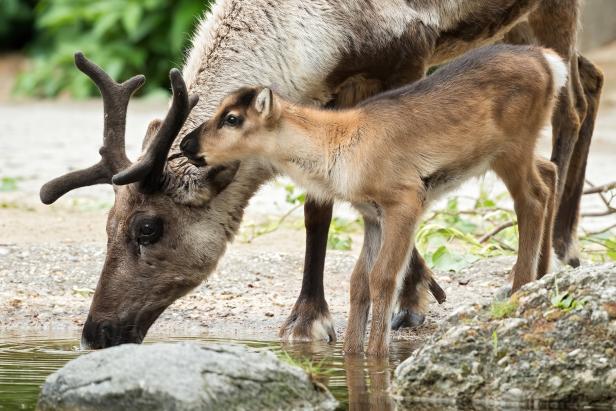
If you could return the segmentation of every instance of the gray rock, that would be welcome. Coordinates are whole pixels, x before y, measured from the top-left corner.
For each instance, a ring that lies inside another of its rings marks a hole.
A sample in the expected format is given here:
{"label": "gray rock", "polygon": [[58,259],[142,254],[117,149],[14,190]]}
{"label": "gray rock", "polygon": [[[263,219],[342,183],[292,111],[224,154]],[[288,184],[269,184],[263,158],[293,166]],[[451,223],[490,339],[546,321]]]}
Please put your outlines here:
{"label": "gray rock", "polygon": [[124,345],[90,353],[71,361],[61,369],[48,377],[42,388],[38,405],[38,410],[172,410],[176,411],[187,410],[332,410],[338,404],[328,390],[314,381],[301,369],[282,362],[271,352],[259,351],[236,345],[215,345],[203,346],[192,343],[177,344]]}
{"label": "gray rock", "polygon": [[[605,264],[565,270],[545,277],[524,287],[507,302],[462,307],[449,317],[427,343],[396,368],[393,386],[393,394],[402,408],[417,403],[445,403],[463,405],[528,407],[602,405],[616,410],[616,264]],[[571,299],[564,298],[566,292]]]}

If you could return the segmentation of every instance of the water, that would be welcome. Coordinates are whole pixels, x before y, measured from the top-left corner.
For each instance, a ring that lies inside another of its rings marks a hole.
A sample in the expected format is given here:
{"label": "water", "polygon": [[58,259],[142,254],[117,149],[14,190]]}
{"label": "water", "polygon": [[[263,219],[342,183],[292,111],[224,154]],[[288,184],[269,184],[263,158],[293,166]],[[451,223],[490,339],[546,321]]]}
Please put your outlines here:
{"label": "water", "polygon": [[[416,347],[407,341],[392,341],[391,353],[388,359],[368,359],[363,356],[343,357],[340,344],[311,343],[287,344],[276,341],[239,340],[215,338],[204,336],[177,337],[153,336],[147,338],[146,343],[180,341],[193,341],[203,343],[237,343],[260,349],[268,349],[278,353],[284,350],[295,360],[310,360],[326,373],[317,375],[317,379],[328,387],[341,404],[341,409],[370,409],[387,411],[395,408],[388,391],[393,369],[402,361],[407,358]],[[79,335],[46,335],[14,336],[9,335],[0,337],[0,410],[31,410],[35,408],[40,387],[47,376],[70,360],[86,352],[79,350]]]}

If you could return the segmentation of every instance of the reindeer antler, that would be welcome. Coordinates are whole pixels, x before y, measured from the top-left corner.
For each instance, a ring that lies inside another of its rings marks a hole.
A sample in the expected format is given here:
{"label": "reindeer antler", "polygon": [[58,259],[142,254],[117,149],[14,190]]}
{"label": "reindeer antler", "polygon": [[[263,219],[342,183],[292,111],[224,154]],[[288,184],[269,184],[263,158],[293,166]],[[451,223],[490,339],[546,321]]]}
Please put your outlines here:
{"label": "reindeer antler", "polygon": [[123,185],[140,182],[140,189],[145,192],[151,192],[157,189],[162,175],[169,151],[175,139],[180,131],[190,112],[198,102],[198,95],[188,96],[187,88],[179,70],[173,68],[169,75],[172,87],[173,95],[171,106],[163,122],[158,131],[146,148],[146,152],[142,156],[140,160],[132,165],[127,169],[114,176],[112,180],[114,184]]}
{"label": "reindeer antler", "polygon": [[99,67],[90,61],[81,53],[75,53],[75,63],[78,69],[90,77],[101,92],[104,104],[104,136],[103,145],[100,150],[101,160],[95,165],[85,169],[72,172],[52,180],[44,185],[40,191],[40,197],[43,203],[50,204],[71,190],[96,184],[112,184],[124,185],[140,181],[140,191],[151,192],[157,190],[163,172],[169,150],[190,112],[198,102],[198,96],[194,95],[189,97],[186,86],[179,70],[173,69],[169,72],[173,93],[173,100],[168,113],[158,131],[146,148],[146,152],[139,161],[132,165],[125,152],[125,128],[127,107],[132,94],[144,84],[146,78],[142,75],[136,76],[121,84],[116,83]]}
{"label": "reindeer antler", "polygon": [[69,173],[48,182],[40,190],[41,201],[46,204],[54,203],[59,197],[74,189],[97,184],[111,184],[113,175],[130,166],[130,162],[125,153],[125,128],[127,107],[131,96],[145,83],[145,77],[141,75],[136,76],[120,84],[111,79],[102,69],[87,59],[81,52],[76,52],[75,57],[75,63],[78,69],[88,76],[94,82],[101,93],[104,105],[104,132],[103,145],[99,151],[102,159],[96,164],[88,168]]}

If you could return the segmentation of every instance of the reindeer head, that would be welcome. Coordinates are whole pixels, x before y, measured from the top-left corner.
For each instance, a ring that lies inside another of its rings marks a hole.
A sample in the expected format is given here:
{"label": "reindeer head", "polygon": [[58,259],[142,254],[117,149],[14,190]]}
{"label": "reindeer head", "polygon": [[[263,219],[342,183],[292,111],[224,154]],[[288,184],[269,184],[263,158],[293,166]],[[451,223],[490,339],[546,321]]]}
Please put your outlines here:
{"label": "reindeer head", "polygon": [[[233,160],[241,160],[260,154],[275,144],[275,133],[281,114],[281,99],[268,88],[258,87],[254,88],[243,88],[227,96],[218,107],[214,116],[185,137],[180,145],[182,152],[196,164],[220,165]],[[250,137],[258,134],[258,138]]]}
{"label": "reindeer head", "polygon": [[[76,66],[94,81],[101,92],[104,103],[104,142],[100,150],[101,160],[94,166],[58,177],[43,186],[40,193],[41,199],[45,204],[50,204],[69,191],[81,187],[97,184],[112,184],[115,192],[115,203],[109,214],[106,228],[108,238],[106,259],[83,331],[82,345],[92,348],[101,348],[128,342],[141,342],[149,328],[166,307],[200,283],[213,270],[229,239],[228,227],[203,218],[203,208],[180,203],[166,192],[170,186],[177,187],[192,184],[192,181],[168,181],[174,177],[165,168],[170,147],[197,101],[197,96],[188,96],[187,89],[179,71],[174,69],[169,73],[174,97],[164,121],[155,120],[150,124],[144,140],[144,151],[138,162],[131,163],[125,153],[125,132],[126,110],[131,96],[145,81],[144,76],[137,76],[121,84],[116,83],[100,68],[77,52],[75,59]],[[209,168],[203,173],[208,182],[204,192],[215,194],[231,182],[237,170],[237,165],[233,168]]]}

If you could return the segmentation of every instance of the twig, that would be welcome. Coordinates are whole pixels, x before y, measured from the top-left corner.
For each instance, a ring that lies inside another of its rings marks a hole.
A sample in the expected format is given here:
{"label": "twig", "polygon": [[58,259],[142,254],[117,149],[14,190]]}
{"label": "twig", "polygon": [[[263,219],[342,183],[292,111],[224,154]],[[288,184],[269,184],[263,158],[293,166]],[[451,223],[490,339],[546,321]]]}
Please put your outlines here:
{"label": "twig", "polygon": [[591,188],[586,189],[583,193],[584,195],[593,194],[603,193],[606,192],[616,189],[616,182],[612,182],[604,185],[596,186],[587,180],[586,179],[587,184],[591,186]]}
{"label": "twig", "polygon": [[608,210],[600,212],[596,212],[582,213],[581,216],[584,217],[602,217],[610,215],[616,213],[616,209],[610,207]]}
{"label": "twig", "polygon": [[515,221],[509,221],[507,222],[502,224],[498,226],[491,231],[482,236],[479,240],[478,240],[480,244],[484,243],[492,237],[497,234],[504,230],[517,224],[517,222]]}
{"label": "twig", "polygon": [[271,233],[279,229],[284,222],[291,214],[304,205],[304,204],[300,203],[295,206],[289,210],[283,215],[279,219],[274,226],[260,233],[255,234],[253,228],[253,233],[249,239],[245,240],[246,243],[251,243],[255,238],[263,236]]}
{"label": "twig", "polygon": [[586,190],[583,194],[598,194],[601,200],[605,204],[606,210],[602,212],[598,212],[582,213],[581,216],[584,217],[602,217],[610,215],[616,213],[616,208],[613,207],[611,203],[614,198],[613,194],[609,201],[606,197],[604,193],[609,191],[613,188],[616,188],[616,182],[607,184],[600,186],[596,186],[588,180],[585,181],[591,188]]}
{"label": "twig", "polygon": [[597,231],[585,232],[585,235],[589,236],[601,234],[609,231],[614,228],[616,228],[616,223]]}

